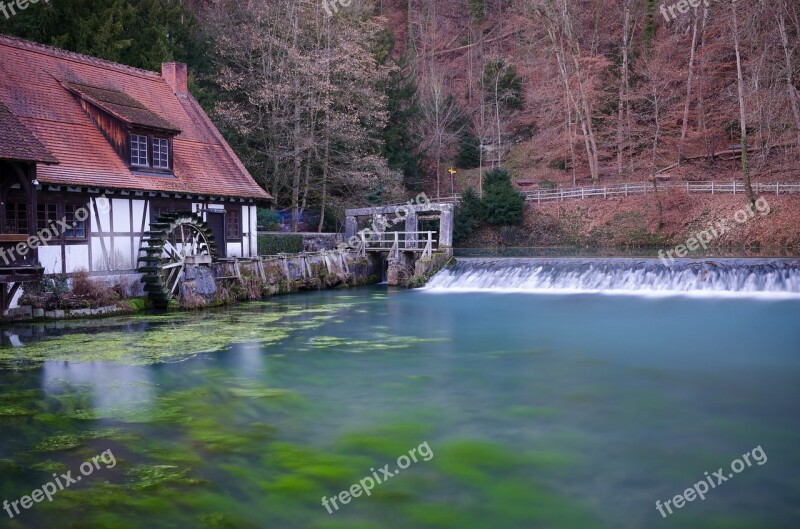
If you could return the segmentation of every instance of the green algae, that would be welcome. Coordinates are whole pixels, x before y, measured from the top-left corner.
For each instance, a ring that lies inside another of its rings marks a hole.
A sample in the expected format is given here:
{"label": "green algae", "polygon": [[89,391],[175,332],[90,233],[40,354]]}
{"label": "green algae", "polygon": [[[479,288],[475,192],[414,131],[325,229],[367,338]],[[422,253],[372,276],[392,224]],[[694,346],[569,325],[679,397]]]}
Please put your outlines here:
{"label": "green algae", "polygon": [[104,430],[90,431],[78,434],[69,433],[56,435],[48,437],[42,440],[32,448],[32,452],[51,452],[72,450],[84,446],[88,441],[100,439],[123,440],[131,440],[132,436],[119,429],[102,429]]}
{"label": "green algae", "polygon": [[0,417],[7,417],[18,416],[33,415],[35,412],[22,406],[14,405],[0,405]]}
{"label": "green algae", "polygon": [[44,472],[48,474],[57,473],[63,473],[69,470],[68,465],[57,461],[47,460],[37,462],[31,465],[31,468],[37,470]]}
{"label": "green algae", "polygon": [[[162,314],[144,315],[88,327],[75,327],[76,332],[47,337],[18,348],[0,347],[0,367],[12,369],[19,368],[19,360],[34,362],[57,360],[80,362],[104,361],[130,365],[140,365],[183,360],[196,354],[223,350],[233,345],[251,343],[261,347],[277,343],[287,338],[294,332],[318,328],[334,318],[341,312],[353,307],[357,303],[333,303],[310,308],[292,305],[276,306],[255,303],[244,312],[223,312],[219,314]],[[122,321],[144,323],[150,325],[145,331],[133,333],[119,328]]]}
{"label": "green algae", "polygon": [[446,341],[446,339],[434,338],[421,338],[406,336],[399,336],[386,333],[371,333],[368,340],[357,340],[332,336],[315,336],[307,343],[314,349],[326,350],[328,349],[343,350],[356,353],[363,353],[387,350],[391,350],[406,349],[418,345],[428,343]]}
{"label": "green algae", "polygon": [[205,480],[189,477],[191,469],[170,465],[159,464],[157,465],[138,465],[128,470],[127,476],[130,480],[130,487],[134,490],[146,490],[171,485],[195,486],[209,484]]}
{"label": "green algae", "polygon": [[289,397],[294,394],[290,391],[278,389],[256,388],[231,388],[230,391],[233,396],[241,398],[252,398],[256,399],[263,398],[274,398]]}

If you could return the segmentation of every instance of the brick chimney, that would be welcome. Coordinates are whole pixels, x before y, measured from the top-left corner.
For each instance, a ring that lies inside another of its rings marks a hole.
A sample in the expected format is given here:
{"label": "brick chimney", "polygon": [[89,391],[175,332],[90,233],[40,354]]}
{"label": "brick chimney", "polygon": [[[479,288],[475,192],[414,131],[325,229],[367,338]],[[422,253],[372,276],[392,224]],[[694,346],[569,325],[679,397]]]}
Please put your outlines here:
{"label": "brick chimney", "polygon": [[166,62],[162,64],[162,77],[173,90],[175,94],[179,97],[185,98],[188,97],[188,81],[187,64],[176,62]]}

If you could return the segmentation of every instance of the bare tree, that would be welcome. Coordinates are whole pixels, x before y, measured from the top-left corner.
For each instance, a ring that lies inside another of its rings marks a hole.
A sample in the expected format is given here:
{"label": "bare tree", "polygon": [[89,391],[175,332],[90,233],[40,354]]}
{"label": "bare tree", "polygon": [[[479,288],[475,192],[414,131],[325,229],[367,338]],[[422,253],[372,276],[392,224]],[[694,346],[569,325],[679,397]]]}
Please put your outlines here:
{"label": "bare tree", "polygon": [[432,70],[423,89],[421,105],[423,124],[425,131],[425,147],[433,149],[434,153],[436,180],[436,192],[437,200],[441,195],[441,170],[443,151],[460,137],[462,131],[458,124],[461,120],[462,114],[455,99],[446,85],[442,75]]}
{"label": "bare tree", "polygon": [[798,148],[800,148],[800,96],[793,80],[793,72],[797,70],[793,60],[793,51],[790,47],[786,26],[786,14],[788,10],[785,0],[779,0],[777,7],[777,18],[785,64],[785,70],[787,94],[793,115]]}
{"label": "bare tree", "polygon": [[751,205],[755,205],[755,200],[751,184],[749,163],[748,158],[748,146],[747,123],[745,106],[744,87],[740,46],[740,40],[738,19],[736,6],[736,2],[731,2],[732,22],[732,29],[734,40],[737,71],[737,84],[740,118],[741,140],[741,154],[742,172],[743,180],[746,192]]}

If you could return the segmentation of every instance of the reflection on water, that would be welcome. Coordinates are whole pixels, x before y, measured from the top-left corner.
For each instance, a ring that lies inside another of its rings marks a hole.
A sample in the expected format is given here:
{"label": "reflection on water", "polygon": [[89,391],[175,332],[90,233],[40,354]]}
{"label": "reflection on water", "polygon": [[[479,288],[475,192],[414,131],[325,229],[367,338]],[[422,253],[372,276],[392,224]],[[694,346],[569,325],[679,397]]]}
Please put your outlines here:
{"label": "reflection on water", "polygon": [[[608,297],[595,295],[439,294],[381,287],[300,295],[197,314],[154,315],[15,330],[21,344],[0,346],[0,499],[16,499],[105,449],[112,449],[119,464],[12,519],[0,517],[0,527],[161,528],[294,528],[659,528],[797,528],[800,492],[800,355],[800,300],[781,300]],[[750,469],[664,520],[654,507],[759,444],[769,456],[768,463]],[[330,515],[321,502],[427,441],[435,457],[411,467]]]}

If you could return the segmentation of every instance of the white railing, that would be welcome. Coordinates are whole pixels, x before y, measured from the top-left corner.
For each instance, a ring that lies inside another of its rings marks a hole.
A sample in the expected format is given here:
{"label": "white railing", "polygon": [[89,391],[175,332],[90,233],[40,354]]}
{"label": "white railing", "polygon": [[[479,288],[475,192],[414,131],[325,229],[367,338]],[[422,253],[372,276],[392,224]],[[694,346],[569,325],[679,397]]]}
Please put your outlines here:
{"label": "white railing", "polygon": [[[593,197],[601,197],[605,198],[623,196],[650,194],[656,191],[652,183],[626,183],[624,184],[612,184],[604,186],[592,186],[563,189],[527,191],[522,191],[528,201],[534,201],[538,203],[549,201],[560,201]],[[657,190],[676,189],[685,190],[687,194],[698,193],[725,194],[745,194],[744,183],[736,181],[728,182],[666,182],[657,184]],[[773,193],[777,195],[784,194],[800,193],[800,183],[753,183],[752,187],[755,194]]]}
{"label": "white railing", "polygon": [[363,231],[359,233],[360,241],[357,251],[360,256],[366,256],[366,252],[373,251],[389,251],[389,258],[398,258],[401,251],[422,251],[422,259],[431,259],[434,246],[439,241],[433,238],[436,233],[432,231],[418,232],[391,232],[373,233],[369,236]]}

